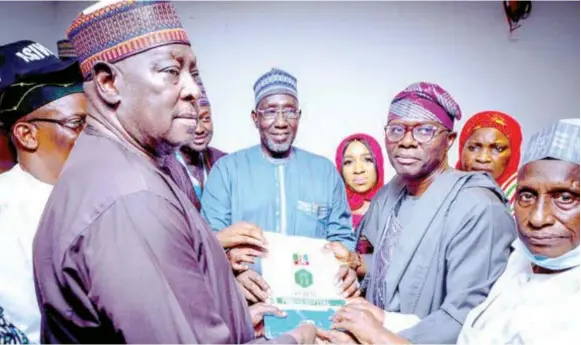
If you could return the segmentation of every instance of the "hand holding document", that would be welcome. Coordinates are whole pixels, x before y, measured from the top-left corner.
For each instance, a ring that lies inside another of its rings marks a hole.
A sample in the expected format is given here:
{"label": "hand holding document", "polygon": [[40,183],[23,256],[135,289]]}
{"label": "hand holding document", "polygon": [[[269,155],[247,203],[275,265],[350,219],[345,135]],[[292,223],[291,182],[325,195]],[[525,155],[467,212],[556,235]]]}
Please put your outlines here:
{"label": "hand holding document", "polygon": [[255,225],[247,222],[238,222],[218,232],[216,235],[222,246],[227,249],[237,246],[244,245],[248,245],[260,248],[265,248],[266,244],[262,229]]}
{"label": "hand holding document", "polygon": [[341,265],[332,252],[323,249],[328,240],[277,234],[265,232],[270,255],[262,260],[262,275],[269,284],[271,293],[269,303],[285,311],[287,315],[284,319],[269,315],[265,316],[265,336],[270,339],[278,336],[295,328],[302,322],[309,322],[322,329],[329,329],[331,323],[330,318],[336,310],[345,304],[345,300],[342,295],[343,291],[343,282],[336,278]]}

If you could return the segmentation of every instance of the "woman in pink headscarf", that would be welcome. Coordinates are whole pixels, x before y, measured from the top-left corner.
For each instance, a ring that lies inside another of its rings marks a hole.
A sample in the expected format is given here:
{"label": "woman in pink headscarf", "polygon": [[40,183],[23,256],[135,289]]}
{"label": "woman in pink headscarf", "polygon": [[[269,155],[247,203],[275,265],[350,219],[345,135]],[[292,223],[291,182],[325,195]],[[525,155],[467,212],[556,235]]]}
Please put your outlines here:
{"label": "woman in pink headscarf", "polygon": [[[384,179],[383,158],[380,145],[376,140],[368,135],[359,133],[350,136],[344,139],[337,148],[335,161],[337,168],[345,183],[348,201],[352,212],[353,226],[353,230],[357,227],[363,216],[367,210],[371,199],[384,184]],[[362,235],[357,248],[357,251],[364,254],[372,253],[373,249],[368,240]]]}

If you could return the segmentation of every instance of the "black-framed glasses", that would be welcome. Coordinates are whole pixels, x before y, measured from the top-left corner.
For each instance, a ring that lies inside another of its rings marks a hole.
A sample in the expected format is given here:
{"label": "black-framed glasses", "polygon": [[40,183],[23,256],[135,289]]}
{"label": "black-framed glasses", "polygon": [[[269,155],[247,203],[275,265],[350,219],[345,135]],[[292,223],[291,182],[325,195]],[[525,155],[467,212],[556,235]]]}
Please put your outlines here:
{"label": "black-framed glasses", "polygon": [[38,122],[54,123],[66,128],[70,129],[74,131],[81,131],[84,127],[86,123],[85,118],[81,117],[76,117],[67,119],[59,120],[55,119],[37,118],[31,119],[25,122],[31,123]]}
{"label": "black-framed glasses", "polygon": [[297,119],[300,113],[299,110],[292,108],[283,109],[271,108],[266,109],[256,109],[256,112],[264,119],[270,121],[274,121],[277,117],[280,112],[285,120],[292,119]]}
{"label": "black-framed glasses", "polygon": [[407,133],[411,131],[413,139],[417,142],[423,144],[431,141],[434,137],[442,132],[449,132],[450,130],[445,128],[441,128],[435,125],[431,124],[423,124],[418,124],[413,125],[397,124],[389,124],[385,126],[385,133],[387,141],[393,143],[401,141]]}

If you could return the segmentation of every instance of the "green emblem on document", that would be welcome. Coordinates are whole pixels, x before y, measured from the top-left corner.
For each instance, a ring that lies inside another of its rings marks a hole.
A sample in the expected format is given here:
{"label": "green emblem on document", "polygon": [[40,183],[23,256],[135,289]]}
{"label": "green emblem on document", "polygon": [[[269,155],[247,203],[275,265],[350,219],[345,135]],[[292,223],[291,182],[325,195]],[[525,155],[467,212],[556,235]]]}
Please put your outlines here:
{"label": "green emblem on document", "polygon": [[313,277],[312,273],[304,269],[301,269],[295,272],[295,283],[303,288],[307,288],[313,284]]}

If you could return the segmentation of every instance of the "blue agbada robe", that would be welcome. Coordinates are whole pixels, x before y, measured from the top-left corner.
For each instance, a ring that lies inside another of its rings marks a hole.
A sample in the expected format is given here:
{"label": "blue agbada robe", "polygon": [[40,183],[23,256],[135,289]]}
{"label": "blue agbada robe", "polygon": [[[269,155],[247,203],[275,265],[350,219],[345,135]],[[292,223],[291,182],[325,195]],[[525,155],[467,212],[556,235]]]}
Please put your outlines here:
{"label": "blue agbada robe", "polygon": [[[238,222],[245,221],[257,225],[265,231],[280,233],[295,236],[302,236],[325,239],[342,243],[351,250],[355,249],[356,238],[351,226],[351,213],[348,203],[344,184],[334,165],[325,158],[294,147],[288,159],[272,159],[265,154],[259,144],[226,156],[217,161],[210,173],[202,195],[202,214],[214,231],[219,231]],[[251,268],[260,273],[260,266],[258,262]]]}

